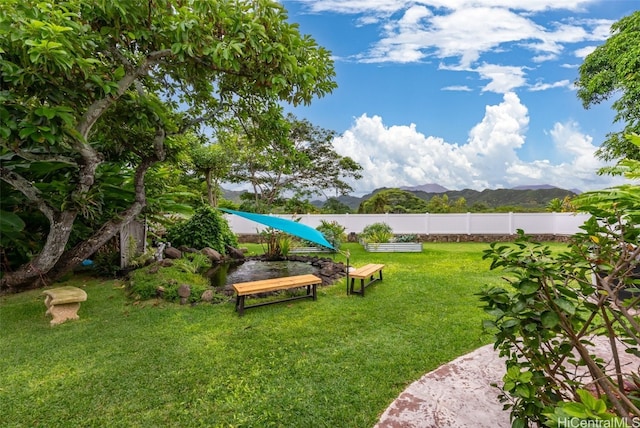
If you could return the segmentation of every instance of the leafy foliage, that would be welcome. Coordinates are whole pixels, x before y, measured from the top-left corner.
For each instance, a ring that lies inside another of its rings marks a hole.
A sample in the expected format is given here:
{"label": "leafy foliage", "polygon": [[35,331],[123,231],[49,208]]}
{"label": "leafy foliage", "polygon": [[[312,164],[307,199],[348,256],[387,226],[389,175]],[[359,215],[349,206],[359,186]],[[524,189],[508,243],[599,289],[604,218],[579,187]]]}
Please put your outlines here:
{"label": "leafy foliage", "polygon": [[[237,140],[238,148],[230,181],[252,183],[254,204],[259,210],[260,206],[286,205],[281,197],[286,191],[295,192],[293,200],[298,201],[314,194],[321,195],[325,192],[333,191],[337,194],[345,194],[353,190],[346,180],[350,178],[360,179],[362,167],[350,158],[341,156],[333,149],[332,142],[335,132],[312,125],[308,120],[301,120],[290,114],[283,118],[281,107],[262,104],[249,106],[246,119],[242,115],[241,128],[245,134]],[[290,212],[300,212],[297,206],[284,206]],[[302,208],[307,212],[309,208]]]}
{"label": "leafy foliage", "polygon": [[226,220],[219,211],[209,206],[204,206],[196,210],[195,214],[189,219],[178,223],[167,229],[167,240],[174,246],[179,246],[183,245],[199,249],[209,247],[214,249],[222,254],[226,254],[226,246],[234,247],[238,245],[237,238],[230,228]]}
{"label": "leafy foliage", "polygon": [[[491,260],[491,269],[504,269],[508,287],[493,286],[485,288],[479,295],[490,318],[483,325],[496,333],[495,345],[506,359],[507,373],[504,379],[503,399],[510,410],[515,426],[557,424],[559,417],[567,414],[591,420],[601,419],[608,413],[625,419],[640,414],[637,372],[625,370],[616,356],[626,352],[640,356],[640,327],[635,316],[639,306],[640,264],[640,186],[625,185],[606,190],[586,193],[573,200],[577,209],[592,214],[591,218],[582,226],[583,231],[574,235],[566,251],[554,253],[547,246],[534,242],[521,231],[513,244],[492,243],[483,257]],[[612,371],[605,370],[605,362],[593,355],[589,348],[593,335],[605,337],[615,358]],[[640,169],[640,161],[626,160],[618,165],[628,178],[636,177]],[[586,377],[574,370],[572,366],[583,366],[588,373]],[[597,400],[581,391],[587,387],[597,395]],[[632,137],[631,142],[640,146],[640,138]]]}
{"label": "leafy foliage", "polygon": [[624,126],[620,131],[608,134],[607,139],[601,146],[597,152],[600,157],[606,160],[625,158],[640,160],[640,149],[629,141],[625,136],[634,133],[640,133],[640,112],[639,108],[640,90],[640,76],[638,72],[638,58],[640,54],[640,11],[636,11],[613,24],[611,28],[611,36],[586,57],[580,68],[580,75],[575,83],[578,89],[577,93],[582,101],[585,108],[598,104],[612,97],[617,97],[611,106],[616,112],[614,122],[623,122]]}
{"label": "leafy foliage", "polygon": [[[379,213],[389,212],[408,213],[412,212],[421,213],[490,212],[541,212],[545,211],[550,201],[556,198],[562,199],[574,197],[576,194],[572,191],[556,188],[530,189],[487,189],[480,191],[469,189],[439,193],[427,192],[414,190],[386,189],[376,189],[372,194],[359,198],[351,196],[343,196],[336,198],[338,202],[345,205],[349,208],[362,213],[368,210]],[[395,201],[392,197],[387,201],[381,196],[382,201],[369,202],[379,194],[395,190],[393,194],[399,196]],[[415,201],[412,197],[395,192],[406,192],[422,200],[423,202]]]}
{"label": "leafy foliage", "polygon": [[418,242],[418,238],[417,235],[413,234],[401,234],[403,235],[398,235],[394,237],[393,241],[396,242],[403,243],[414,242]]}
{"label": "leafy foliage", "polygon": [[393,237],[393,232],[391,226],[383,222],[379,222],[368,225],[364,227],[362,232],[359,237],[366,242],[375,243],[385,243],[390,242]]}
{"label": "leafy foliage", "polygon": [[427,212],[427,202],[419,198],[412,193],[407,191],[396,189],[388,189],[378,192],[369,199],[361,203],[357,213],[423,213]]}
{"label": "leafy foliage", "polygon": [[260,234],[261,241],[267,246],[264,253],[268,259],[277,260],[284,258],[288,255],[292,247],[292,239],[290,235],[282,231],[272,228],[265,228]]}
{"label": "leafy foliage", "polygon": [[[0,287],[17,289],[64,274],[111,239],[126,224],[142,214],[163,215],[167,206],[184,209],[184,188],[168,188],[174,181],[153,177],[156,164],[186,165],[184,155],[196,133],[209,129],[217,129],[242,99],[257,99],[273,106],[281,103],[306,104],[336,88],[331,54],[291,24],[281,3],[270,0],[226,0],[146,1],[112,0],[107,2],[74,0],[62,2],[27,0],[7,0],[0,2],[0,164],[2,210],[18,215],[27,226],[2,242],[2,251],[20,264],[0,278]],[[213,174],[207,153],[199,157],[198,172]],[[147,177],[158,186],[146,186]]]}
{"label": "leafy foliage", "polygon": [[315,229],[320,231],[330,244],[337,250],[339,250],[342,243],[346,241],[347,237],[345,231],[345,227],[341,225],[336,221],[331,221],[321,220],[321,224]]}

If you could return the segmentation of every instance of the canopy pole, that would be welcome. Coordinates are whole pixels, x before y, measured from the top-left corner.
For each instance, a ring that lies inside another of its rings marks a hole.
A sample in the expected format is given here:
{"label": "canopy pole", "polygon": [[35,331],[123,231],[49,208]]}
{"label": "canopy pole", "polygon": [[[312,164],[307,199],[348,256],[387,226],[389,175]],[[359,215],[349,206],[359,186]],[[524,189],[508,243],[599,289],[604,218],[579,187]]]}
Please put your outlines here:
{"label": "canopy pole", "polygon": [[346,250],[344,254],[345,254],[346,258],[346,294],[348,295],[350,294],[349,289],[349,273],[350,269],[349,260],[350,254],[349,250]]}

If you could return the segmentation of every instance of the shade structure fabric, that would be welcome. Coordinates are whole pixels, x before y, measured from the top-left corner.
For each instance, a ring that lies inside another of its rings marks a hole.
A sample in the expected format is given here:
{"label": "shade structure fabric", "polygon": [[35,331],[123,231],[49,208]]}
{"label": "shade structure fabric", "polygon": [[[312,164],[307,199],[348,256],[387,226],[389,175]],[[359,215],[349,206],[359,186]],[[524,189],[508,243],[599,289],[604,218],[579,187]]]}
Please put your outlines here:
{"label": "shade structure fabric", "polygon": [[320,245],[326,247],[335,251],[336,249],[329,243],[321,232],[309,226],[290,220],[274,216],[239,211],[222,208],[219,208],[221,211],[240,216],[253,221],[298,237],[303,239]]}

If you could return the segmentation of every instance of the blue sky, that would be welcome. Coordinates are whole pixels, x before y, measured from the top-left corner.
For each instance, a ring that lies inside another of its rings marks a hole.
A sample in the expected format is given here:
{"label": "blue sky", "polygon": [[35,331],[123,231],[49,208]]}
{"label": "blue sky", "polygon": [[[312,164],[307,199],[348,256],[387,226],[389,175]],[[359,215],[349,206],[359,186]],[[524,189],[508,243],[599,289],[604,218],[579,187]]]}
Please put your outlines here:
{"label": "blue sky", "polygon": [[437,183],[449,189],[511,188],[520,185],[547,184],[570,189],[593,190],[617,184],[620,180],[595,174],[603,164],[593,154],[609,132],[620,130],[620,124],[614,124],[610,102],[584,110],[573,85],[585,56],[607,39],[611,23],[638,10],[639,0],[282,0],[291,21],[299,24],[301,33],[309,35],[334,55],[338,88],[330,95],[294,110],[297,117],[308,119],[315,125],[337,131],[334,147],[338,153],[351,157],[364,167],[364,179],[352,183],[357,195],[382,187],[393,187]]}

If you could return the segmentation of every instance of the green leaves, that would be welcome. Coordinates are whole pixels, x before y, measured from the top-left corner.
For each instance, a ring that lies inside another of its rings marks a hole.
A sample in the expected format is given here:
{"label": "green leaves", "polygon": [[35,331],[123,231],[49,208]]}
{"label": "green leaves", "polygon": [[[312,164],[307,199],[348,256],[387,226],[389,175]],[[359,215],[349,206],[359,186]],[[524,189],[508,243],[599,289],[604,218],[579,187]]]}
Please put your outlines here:
{"label": "green leaves", "polygon": [[22,231],[24,229],[25,225],[24,221],[17,215],[11,212],[0,210],[0,235],[4,233],[14,233]]}
{"label": "green leaves", "polygon": [[542,313],[541,318],[541,322],[543,327],[548,329],[552,329],[558,325],[560,321],[560,319],[557,313],[552,311],[546,311]]}

